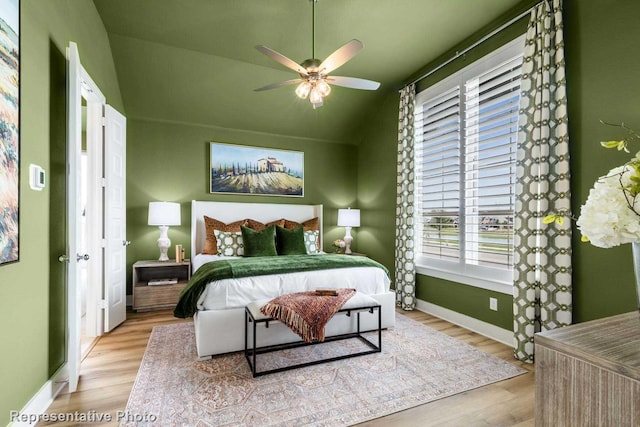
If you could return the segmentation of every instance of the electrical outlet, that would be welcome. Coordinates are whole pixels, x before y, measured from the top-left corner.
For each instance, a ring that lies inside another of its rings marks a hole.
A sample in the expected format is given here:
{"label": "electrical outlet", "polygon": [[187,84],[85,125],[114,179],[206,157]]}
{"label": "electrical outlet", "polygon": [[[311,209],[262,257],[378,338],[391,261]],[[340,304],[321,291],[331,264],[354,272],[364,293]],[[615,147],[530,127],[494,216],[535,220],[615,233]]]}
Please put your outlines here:
{"label": "electrical outlet", "polygon": [[489,297],[489,308],[494,311],[497,311],[498,309],[498,303],[496,298]]}

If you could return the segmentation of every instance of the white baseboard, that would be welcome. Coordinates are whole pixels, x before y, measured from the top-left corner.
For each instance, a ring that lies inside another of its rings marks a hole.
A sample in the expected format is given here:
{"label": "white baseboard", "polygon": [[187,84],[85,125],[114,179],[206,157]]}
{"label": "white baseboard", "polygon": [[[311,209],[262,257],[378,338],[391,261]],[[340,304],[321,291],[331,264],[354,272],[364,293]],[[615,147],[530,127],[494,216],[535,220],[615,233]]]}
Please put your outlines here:
{"label": "white baseboard", "polygon": [[[13,418],[10,413],[10,422],[7,427],[19,427],[36,426],[40,415],[44,414],[60,391],[66,386],[67,382],[65,378],[66,363],[50,378],[20,411],[16,421],[11,421]],[[21,420],[26,417],[28,420]]]}
{"label": "white baseboard", "polygon": [[502,343],[513,348],[514,344],[514,335],[513,331],[507,330],[494,325],[454,311],[419,299],[417,299],[416,309],[443,319],[447,321]]}

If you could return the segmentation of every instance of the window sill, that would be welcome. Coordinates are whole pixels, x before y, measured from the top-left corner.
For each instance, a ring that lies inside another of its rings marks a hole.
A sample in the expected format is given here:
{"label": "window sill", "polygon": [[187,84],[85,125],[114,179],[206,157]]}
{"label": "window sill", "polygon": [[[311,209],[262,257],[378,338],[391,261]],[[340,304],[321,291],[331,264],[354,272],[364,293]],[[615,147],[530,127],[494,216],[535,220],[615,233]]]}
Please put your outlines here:
{"label": "window sill", "polygon": [[513,287],[512,283],[493,281],[482,278],[465,275],[422,265],[416,265],[416,273],[419,274],[446,280],[492,291],[509,295],[513,295]]}

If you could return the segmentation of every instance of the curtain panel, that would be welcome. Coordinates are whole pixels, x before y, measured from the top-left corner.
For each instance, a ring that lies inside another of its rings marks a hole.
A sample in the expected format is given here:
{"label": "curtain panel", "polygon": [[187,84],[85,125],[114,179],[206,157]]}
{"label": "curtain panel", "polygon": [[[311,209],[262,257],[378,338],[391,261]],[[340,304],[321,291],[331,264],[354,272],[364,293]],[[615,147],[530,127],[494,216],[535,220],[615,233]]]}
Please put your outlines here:
{"label": "curtain panel", "polygon": [[515,245],[514,292],[514,353],[517,359],[529,362],[534,361],[534,333],[571,324],[572,301],[571,266],[571,220],[562,224],[546,225],[541,221],[550,211],[570,217],[569,147],[563,29],[561,0],[547,0],[536,6],[532,11],[524,49],[516,172],[516,211],[514,221]]}
{"label": "curtain panel", "polygon": [[415,235],[414,210],[415,168],[414,136],[415,83],[402,89],[400,96],[399,109],[398,143],[397,148],[397,192],[396,215],[395,262],[395,282],[397,303],[403,310],[413,310],[416,304],[415,285],[414,239]]}

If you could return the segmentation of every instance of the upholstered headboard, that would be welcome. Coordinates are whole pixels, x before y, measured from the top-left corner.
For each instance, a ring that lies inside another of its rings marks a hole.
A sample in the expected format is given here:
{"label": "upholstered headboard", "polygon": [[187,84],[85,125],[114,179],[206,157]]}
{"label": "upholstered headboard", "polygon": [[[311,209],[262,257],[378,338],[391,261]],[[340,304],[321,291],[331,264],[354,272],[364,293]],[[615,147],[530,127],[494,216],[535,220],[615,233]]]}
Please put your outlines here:
{"label": "upholstered headboard", "polygon": [[262,222],[269,222],[283,218],[298,222],[302,222],[315,217],[319,217],[320,237],[320,248],[322,248],[323,240],[323,205],[280,204],[266,203],[247,203],[200,201],[192,200],[191,213],[191,258],[201,252],[206,239],[206,233],[204,221],[204,215],[218,220],[227,223],[247,218]]}

